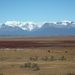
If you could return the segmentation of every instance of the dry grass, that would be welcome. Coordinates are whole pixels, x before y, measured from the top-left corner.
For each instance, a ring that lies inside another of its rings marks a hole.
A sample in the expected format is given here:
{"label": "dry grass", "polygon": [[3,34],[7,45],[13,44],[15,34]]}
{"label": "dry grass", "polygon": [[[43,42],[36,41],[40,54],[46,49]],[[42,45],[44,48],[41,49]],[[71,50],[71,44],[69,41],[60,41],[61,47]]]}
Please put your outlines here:
{"label": "dry grass", "polygon": [[[39,47],[33,48],[35,47],[30,47],[28,48],[19,48],[21,49],[17,48],[8,48],[8,50],[4,50],[7,48],[0,48],[0,73],[3,73],[3,75],[56,75],[65,74],[69,72],[75,72],[75,64],[74,60],[75,56],[75,47]],[[22,67],[19,67],[23,65],[27,62],[29,61],[32,63],[36,63],[40,66],[40,70],[36,71],[35,71],[31,68],[20,68]],[[52,55],[53,57],[57,59],[63,56],[67,59],[63,61],[59,60],[49,61],[50,60],[46,61],[41,60],[43,56],[44,57],[47,56],[48,56],[49,59]],[[66,37],[67,38],[63,38],[59,36],[60,37],[50,37],[50,39],[49,38],[48,36],[47,38],[45,37],[42,39],[46,41],[47,40],[51,40],[51,38],[54,39],[65,40],[69,39],[67,40],[75,40],[74,37],[70,36],[69,38]],[[36,57],[34,56],[38,56],[38,60],[36,61],[31,61],[28,59],[31,57]],[[35,39],[38,40],[38,39],[34,37],[34,38],[32,37],[31,36],[31,40]],[[40,41],[42,38],[42,37],[38,37]],[[22,39],[20,40],[24,40],[23,38],[25,37],[21,37]],[[48,50],[52,51],[53,52],[48,52]],[[10,38],[9,40],[12,41],[10,40],[14,40]],[[13,37],[16,41],[17,39]],[[29,36],[29,39],[27,38],[28,41],[30,38]],[[0,39],[4,39],[4,38],[0,38]],[[18,37],[19,39],[18,40],[21,38],[19,37]],[[6,41],[7,39],[7,38],[5,39]],[[64,52],[67,51],[67,53]],[[64,37],[66,36],[62,36]]]}

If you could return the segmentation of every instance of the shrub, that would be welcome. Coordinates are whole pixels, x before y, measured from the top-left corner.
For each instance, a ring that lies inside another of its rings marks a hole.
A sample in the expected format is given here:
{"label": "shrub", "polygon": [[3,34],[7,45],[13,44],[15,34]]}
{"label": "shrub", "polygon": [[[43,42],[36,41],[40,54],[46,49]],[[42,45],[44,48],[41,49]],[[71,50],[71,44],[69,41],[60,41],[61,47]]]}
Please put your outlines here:
{"label": "shrub", "polygon": [[42,57],[42,60],[47,61],[48,60],[48,56],[44,56],[46,57]]}
{"label": "shrub", "polygon": [[75,73],[71,72],[67,73],[67,75],[75,75]]}
{"label": "shrub", "polygon": [[47,51],[50,52],[50,50]]}
{"label": "shrub", "polygon": [[33,63],[32,66],[32,68],[34,68],[38,65]]}
{"label": "shrub", "polygon": [[38,64],[35,68],[35,70],[40,70],[39,66]]}
{"label": "shrub", "polygon": [[64,52],[67,53],[67,51]]}
{"label": "shrub", "polygon": [[25,67],[26,68],[33,68],[34,71],[40,70],[39,65],[35,63],[31,64],[30,62],[26,63],[25,63],[24,67],[22,64],[20,67],[21,68]]}
{"label": "shrub", "polygon": [[27,63],[25,63],[24,67],[31,67],[31,63],[29,62]]}
{"label": "shrub", "polygon": [[65,60],[67,59],[63,56],[59,59],[64,60]]}
{"label": "shrub", "polygon": [[3,73],[0,73],[0,75],[3,75]]}
{"label": "shrub", "polygon": [[35,60],[38,60],[38,56],[35,56]]}
{"label": "shrub", "polygon": [[34,64],[33,62],[32,67],[33,69],[34,67],[34,71],[40,70],[40,69],[38,64]]}
{"label": "shrub", "polygon": [[54,56],[51,56],[51,59],[49,60],[53,61],[54,60]]}
{"label": "shrub", "polygon": [[33,59],[31,56],[30,58],[31,62]]}
{"label": "shrub", "polygon": [[34,61],[38,60],[38,56],[34,56],[36,57],[30,57],[30,60],[33,61]]}
{"label": "shrub", "polygon": [[45,56],[45,61],[49,60],[48,59],[48,56]]}

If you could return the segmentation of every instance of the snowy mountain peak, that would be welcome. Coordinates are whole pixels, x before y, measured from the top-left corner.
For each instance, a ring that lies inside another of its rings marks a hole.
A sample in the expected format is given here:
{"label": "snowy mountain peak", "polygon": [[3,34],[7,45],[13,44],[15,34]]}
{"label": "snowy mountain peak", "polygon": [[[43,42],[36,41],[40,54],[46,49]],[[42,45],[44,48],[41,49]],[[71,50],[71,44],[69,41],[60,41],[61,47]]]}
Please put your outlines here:
{"label": "snowy mountain peak", "polygon": [[0,29],[3,24],[6,26],[13,27],[18,27],[22,29],[23,30],[31,31],[37,29],[41,28],[42,27],[49,27],[47,26],[52,27],[60,27],[58,28],[62,27],[60,28],[67,27],[75,27],[75,22],[70,21],[66,20],[59,22],[37,22],[37,23],[29,21],[25,22],[15,21],[6,21],[6,22],[2,24],[1,22],[0,25]]}
{"label": "snowy mountain peak", "polygon": [[34,22],[29,22],[31,21],[26,22],[14,21],[8,21],[4,23],[0,23],[0,35],[55,35],[59,34],[57,35],[68,34],[75,34],[75,22],[70,21],[66,20],[59,22],[36,22],[38,23]]}
{"label": "snowy mountain peak", "polygon": [[68,20],[64,20],[61,22],[65,23],[68,22],[66,23],[70,23],[72,22]]}
{"label": "snowy mountain peak", "polygon": [[30,31],[34,29],[36,27],[38,27],[38,25],[36,25],[36,23],[28,21],[29,22],[25,22],[15,21],[8,21],[4,23],[5,25],[13,27],[17,26],[23,29],[23,30],[27,30]]}
{"label": "snowy mountain peak", "polygon": [[31,22],[26,22],[14,21],[8,21],[3,24],[5,24],[9,26],[21,26],[27,24],[31,25],[35,23]]}

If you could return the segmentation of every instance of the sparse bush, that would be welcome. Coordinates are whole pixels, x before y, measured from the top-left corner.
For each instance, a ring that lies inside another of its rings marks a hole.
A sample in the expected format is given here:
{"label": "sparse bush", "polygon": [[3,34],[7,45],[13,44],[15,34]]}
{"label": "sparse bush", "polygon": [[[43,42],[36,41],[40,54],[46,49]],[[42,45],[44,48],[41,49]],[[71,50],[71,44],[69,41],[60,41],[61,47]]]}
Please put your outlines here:
{"label": "sparse bush", "polygon": [[39,66],[38,64],[35,68],[36,72],[38,70],[40,70]]}
{"label": "sparse bush", "polygon": [[34,71],[40,70],[40,69],[39,65],[35,63],[31,64],[29,61],[28,63],[24,63],[26,64],[20,66],[20,68],[33,68]]}
{"label": "sparse bush", "polygon": [[67,53],[67,51],[64,52]]}
{"label": "sparse bush", "polygon": [[33,62],[32,67],[34,70],[35,71],[40,70],[39,65],[38,64],[34,64]]}
{"label": "sparse bush", "polygon": [[33,63],[32,66],[32,68],[34,68],[38,65]]}
{"label": "sparse bush", "polygon": [[28,65],[29,64],[25,63],[24,67],[28,67]]}
{"label": "sparse bush", "polygon": [[48,56],[45,56],[45,61],[49,60],[48,59]]}
{"label": "sparse bush", "polygon": [[38,56],[35,56],[35,60],[38,60]]}
{"label": "sparse bush", "polygon": [[75,75],[75,73],[74,72],[71,72],[67,73],[67,75]]}
{"label": "sparse bush", "polygon": [[71,48],[70,50],[72,50]]}
{"label": "sparse bush", "polygon": [[30,58],[31,62],[33,59],[31,56]]}
{"label": "sparse bush", "polygon": [[47,51],[50,52],[50,50]]}
{"label": "sparse bush", "polygon": [[51,56],[51,59],[49,60],[53,61],[54,60],[54,56]]}
{"label": "sparse bush", "polygon": [[38,56],[34,56],[36,57],[30,57],[30,60],[33,61],[34,61],[38,60]]}
{"label": "sparse bush", "polygon": [[27,63],[25,63],[24,67],[29,67],[30,68],[31,67],[31,63],[29,62]]}
{"label": "sparse bush", "polygon": [[65,60],[67,59],[63,56],[59,59],[61,60]]}
{"label": "sparse bush", "polygon": [[0,75],[3,75],[3,73],[0,73]]}
{"label": "sparse bush", "polygon": [[42,60],[47,61],[48,60],[48,56],[44,56],[46,57],[42,57]]}
{"label": "sparse bush", "polygon": [[6,58],[4,57],[0,57],[0,61],[6,60]]}

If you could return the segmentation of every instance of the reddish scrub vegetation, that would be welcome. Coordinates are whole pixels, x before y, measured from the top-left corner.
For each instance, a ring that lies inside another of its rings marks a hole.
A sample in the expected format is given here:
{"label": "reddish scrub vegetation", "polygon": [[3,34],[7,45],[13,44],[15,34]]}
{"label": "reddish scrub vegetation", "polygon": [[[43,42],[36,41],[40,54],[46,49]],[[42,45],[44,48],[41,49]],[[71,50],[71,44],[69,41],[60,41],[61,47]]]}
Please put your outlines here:
{"label": "reddish scrub vegetation", "polygon": [[61,47],[69,46],[67,47],[75,46],[75,41],[0,41],[0,48],[5,48],[3,47],[9,48],[13,48],[20,47],[18,48],[31,47],[59,47],[63,46]]}

